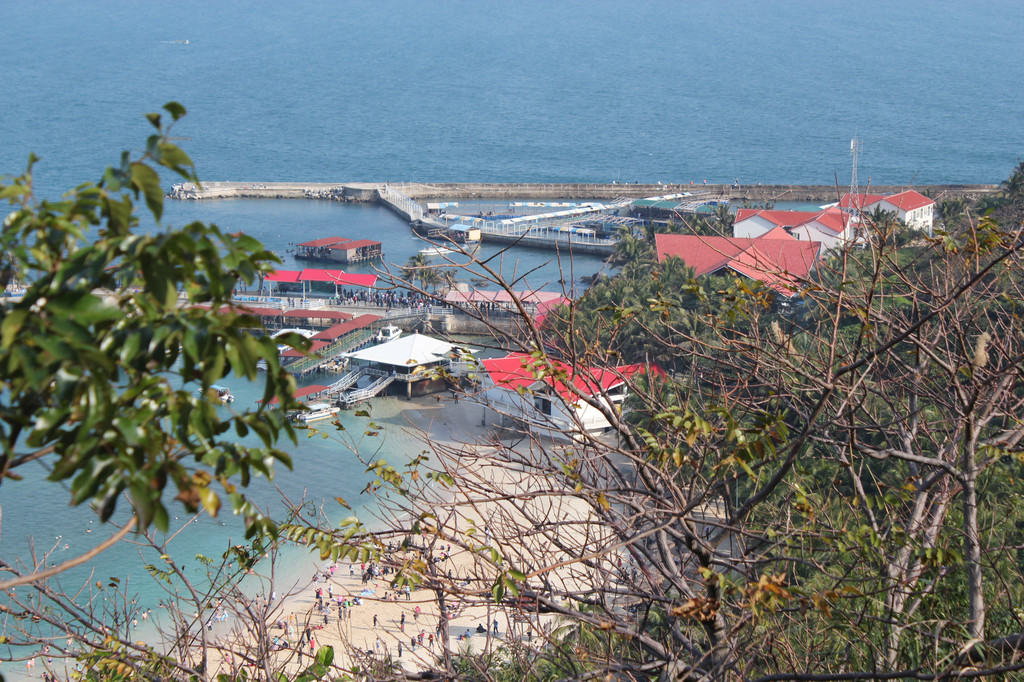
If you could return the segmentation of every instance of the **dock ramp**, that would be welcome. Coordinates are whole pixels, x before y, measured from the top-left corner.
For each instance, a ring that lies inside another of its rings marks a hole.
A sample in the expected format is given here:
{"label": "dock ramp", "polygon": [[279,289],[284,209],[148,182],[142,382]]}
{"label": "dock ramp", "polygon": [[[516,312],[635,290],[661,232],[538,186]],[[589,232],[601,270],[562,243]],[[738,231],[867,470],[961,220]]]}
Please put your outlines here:
{"label": "dock ramp", "polygon": [[343,408],[347,409],[358,403],[369,399],[377,395],[388,387],[395,379],[395,375],[390,375],[381,377],[365,388],[357,389],[343,393],[339,399],[339,403]]}
{"label": "dock ramp", "polygon": [[360,367],[350,371],[339,379],[328,386],[323,395],[333,396],[344,392],[355,385],[364,373],[364,368]]}

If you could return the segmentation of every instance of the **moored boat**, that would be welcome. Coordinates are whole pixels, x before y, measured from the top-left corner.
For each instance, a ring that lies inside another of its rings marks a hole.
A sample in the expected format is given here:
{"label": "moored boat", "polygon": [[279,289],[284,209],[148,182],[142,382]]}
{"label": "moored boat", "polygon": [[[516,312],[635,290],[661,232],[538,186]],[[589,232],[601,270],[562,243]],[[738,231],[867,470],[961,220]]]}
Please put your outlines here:
{"label": "moored boat", "polygon": [[326,419],[330,419],[340,412],[340,408],[333,406],[328,403],[315,403],[307,405],[308,411],[298,412],[292,415],[294,421],[302,423],[307,423]]}
{"label": "moored boat", "polygon": [[378,331],[375,338],[378,342],[386,342],[394,340],[400,337],[402,330],[395,325],[389,324]]}

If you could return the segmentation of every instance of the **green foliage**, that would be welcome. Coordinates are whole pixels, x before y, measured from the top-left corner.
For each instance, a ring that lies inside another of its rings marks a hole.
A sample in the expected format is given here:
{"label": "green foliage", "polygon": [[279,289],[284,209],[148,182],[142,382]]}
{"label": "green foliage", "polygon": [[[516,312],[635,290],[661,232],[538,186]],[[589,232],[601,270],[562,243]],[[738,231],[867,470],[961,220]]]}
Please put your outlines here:
{"label": "green foliage", "polygon": [[[168,488],[188,512],[202,507],[215,516],[225,504],[246,519],[250,536],[275,529],[238,491],[256,476],[272,477],[274,462],[290,467],[289,457],[276,446],[281,433],[295,438],[283,411],[264,407],[276,396],[289,408],[295,382],[279,366],[274,341],[249,334],[256,320],[233,312],[223,315],[236,285],[270,273],[278,259],[248,235],[226,235],[217,227],[196,222],[179,228],[165,226],[151,235],[140,231],[134,204],[141,199],[159,225],[164,203],[158,170],[164,169],[198,183],[191,160],[169,137],[170,126],[156,112],[147,117],[155,129],[139,158],[123,153],[120,164],[107,169],[98,183],[84,183],[56,202],[37,199],[32,192],[32,157],[27,172],[0,185],[0,196],[14,205],[0,232],[0,247],[6,254],[7,271],[27,286],[24,295],[0,306],[0,373],[5,397],[0,404],[0,462],[8,485],[24,463],[41,459],[51,470],[50,480],[69,482],[71,504],[93,503],[103,521],[112,517],[123,493],[128,495],[141,527],[168,528]],[[229,414],[198,392],[229,374],[256,381],[260,359],[268,362],[262,405]],[[174,123],[186,112],[176,102],[164,106]],[[251,434],[259,440],[255,446],[241,444]]]}

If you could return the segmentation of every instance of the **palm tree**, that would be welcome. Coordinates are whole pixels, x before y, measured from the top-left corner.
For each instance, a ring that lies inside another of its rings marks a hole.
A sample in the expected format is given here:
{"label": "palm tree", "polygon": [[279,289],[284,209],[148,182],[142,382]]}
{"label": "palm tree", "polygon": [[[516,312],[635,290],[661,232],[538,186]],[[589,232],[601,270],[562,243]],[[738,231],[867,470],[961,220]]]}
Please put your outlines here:
{"label": "palm tree", "polygon": [[431,267],[428,266],[426,269],[418,270],[418,278],[422,287],[425,288],[430,287],[435,294],[439,285],[445,280],[437,268]]}
{"label": "palm tree", "polygon": [[735,217],[728,204],[722,204],[717,205],[712,215],[723,236],[732,236],[732,229],[735,221]]}
{"label": "palm tree", "polygon": [[1003,189],[1010,200],[1016,200],[1024,198],[1024,161],[1019,160],[1018,164],[1011,173],[1008,179],[1001,182],[1000,185]]}
{"label": "palm tree", "polygon": [[942,225],[947,231],[956,226],[966,213],[968,203],[965,198],[958,198],[948,199],[938,203],[938,213],[939,220]]}
{"label": "palm tree", "polygon": [[411,283],[419,282],[421,286],[424,285],[424,276],[430,267],[429,259],[423,253],[416,253],[410,258],[402,269],[402,276]]}
{"label": "palm tree", "polygon": [[616,246],[615,251],[610,260],[613,265],[623,265],[644,260],[650,260],[653,255],[653,247],[642,239],[637,237],[630,227],[622,227],[619,231],[619,240]]}

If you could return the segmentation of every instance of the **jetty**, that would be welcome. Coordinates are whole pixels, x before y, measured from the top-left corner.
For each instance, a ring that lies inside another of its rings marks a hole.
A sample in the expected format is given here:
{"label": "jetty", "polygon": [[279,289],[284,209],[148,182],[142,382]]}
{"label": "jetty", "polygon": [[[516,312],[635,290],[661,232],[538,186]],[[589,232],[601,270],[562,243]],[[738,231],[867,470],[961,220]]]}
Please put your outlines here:
{"label": "jetty", "polygon": [[[457,199],[595,199],[613,200],[620,197],[639,199],[678,192],[697,191],[707,192],[732,202],[795,201],[817,203],[835,202],[848,190],[848,185],[755,184],[673,183],[464,183],[372,182],[297,182],[209,181],[198,187],[191,183],[177,183],[168,194],[169,198],[185,200],[244,198],[283,198],[328,200],[369,203],[379,202],[380,190],[390,188],[415,201],[445,201]],[[873,185],[862,189],[879,194],[892,194],[912,189],[938,200],[962,197],[975,198],[999,192],[999,184],[944,184],[940,185]]]}

